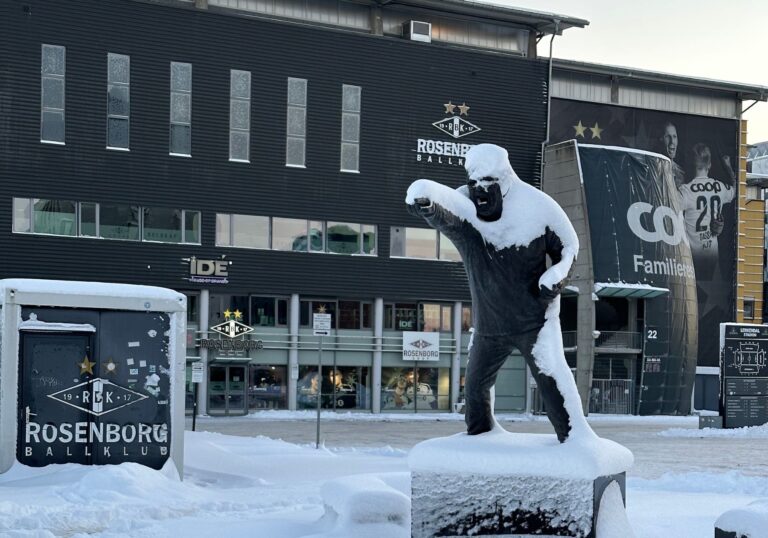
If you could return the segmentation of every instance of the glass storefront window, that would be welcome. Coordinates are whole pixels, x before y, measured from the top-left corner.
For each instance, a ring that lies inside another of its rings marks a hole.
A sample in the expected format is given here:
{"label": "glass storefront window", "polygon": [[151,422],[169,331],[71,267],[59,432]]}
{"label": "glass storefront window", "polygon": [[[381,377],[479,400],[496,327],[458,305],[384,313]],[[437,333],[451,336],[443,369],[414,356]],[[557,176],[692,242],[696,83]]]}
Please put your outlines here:
{"label": "glass storefront window", "polygon": [[329,253],[348,254],[357,254],[361,252],[360,243],[360,224],[336,222],[327,222],[327,249]]}
{"label": "glass storefront window", "polygon": [[447,410],[449,405],[449,398],[450,374],[448,368],[405,367],[382,368],[382,384],[381,405],[383,411],[401,410],[416,411],[424,411]]}
{"label": "glass storefront window", "polygon": [[144,222],[143,229],[143,240],[148,241],[154,241],[172,243],[178,243],[182,241],[181,218],[181,211],[167,208],[152,208],[146,207],[143,211]]}
{"label": "glass storefront window", "polygon": [[72,236],[76,235],[76,204],[73,202],[43,199],[34,199],[32,209],[33,214],[32,231],[36,233],[68,236]]}
{"label": "glass storefront window", "polygon": [[395,306],[395,330],[404,331],[413,331],[417,330],[417,304],[396,303]]}
{"label": "glass storefront window", "polygon": [[277,324],[280,326],[287,326],[288,322],[288,299],[277,299]]}
{"label": "glass storefront window", "polygon": [[185,411],[192,412],[194,407],[194,383],[192,383],[192,368],[191,363],[187,363],[185,373]]}
{"label": "glass storefront window", "polygon": [[372,304],[363,302],[362,305],[362,329],[369,329],[373,327]]}
{"label": "glass storefront window", "polygon": [[287,383],[286,366],[259,365],[249,364],[248,405],[248,409],[287,409]]}
{"label": "glass storefront window", "polygon": [[140,210],[139,206],[130,206],[101,204],[99,212],[99,233],[102,238],[112,239],[133,240],[139,240],[139,226]]}
{"label": "glass storefront window", "polygon": [[328,301],[315,299],[313,300],[302,300],[300,303],[300,325],[307,327],[307,326],[311,327],[313,322],[313,318],[311,314],[318,313],[322,313],[331,314],[331,328],[336,328],[337,319],[336,314],[336,301]]}
{"label": "glass storefront window", "polygon": [[441,328],[441,310],[439,304],[420,304],[420,330],[428,332],[438,332]]}
{"label": "glass storefront window", "polygon": [[271,297],[251,297],[251,325],[256,326],[275,326],[276,322],[275,315],[276,308],[275,307],[276,299]]}
{"label": "glass storefront window", "polygon": [[339,301],[339,329],[360,329],[361,307],[360,302],[356,301]]}
{"label": "glass storefront window", "polygon": [[471,307],[467,306],[462,306],[462,332],[468,332],[472,325],[472,314]]}
{"label": "glass storefront window", "polygon": [[272,220],[272,249],[276,250],[291,251],[307,251],[307,220],[275,217]]}
{"label": "glass storefront window", "polygon": [[385,303],[384,308],[384,313],[383,328],[391,330],[395,328],[394,319],[394,315],[395,305],[390,303]]}
{"label": "glass storefront window", "polygon": [[236,214],[232,216],[232,234],[233,246],[242,247],[269,249],[270,245],[269,223],[270,218],[265,216],[243,215]]}
{"label": "glass storefront window", "polygon": [[453,307],[450,305],[441,305],[441,331],[446,332],[451,332],[453,323],[452,324],[452,319]]}
{"label": "glass storefront window", "polygon": [[[335,373],[332,366],[324,366],[321,399],[321,408],[334,409],[338,410],[355,409],[370,409],[371,403],[370,391],[371,383],[371,371],[370,367],[346,366],[337,366]],[[297,385],[297,406],[302,409],[313,409],[317,408],[318,379],[316,366],[300,366],[299,371],[299,379]]]}

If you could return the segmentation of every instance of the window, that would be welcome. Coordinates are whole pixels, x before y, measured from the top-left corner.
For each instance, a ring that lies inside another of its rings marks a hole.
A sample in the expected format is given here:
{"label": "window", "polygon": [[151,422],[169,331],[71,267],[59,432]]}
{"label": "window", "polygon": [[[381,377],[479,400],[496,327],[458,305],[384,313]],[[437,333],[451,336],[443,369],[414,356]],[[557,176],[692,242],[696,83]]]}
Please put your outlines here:
{"label": "window", "polygon": [[758,200],[762,200],[763,198],[761,190],[763,190],[759,186],[755,185],[747,185],[746,190],[746,200],[749,201]]}
{"label": "window", "polygon": [[[472,314],[471,307],[467,306],[462,306],[462,321],[461,319],[462,326],[462,332],[468,332],[472,325]],[[642,303],[642,301],[639,302]]]}
{"label": "window", "polygon": [[[13,198],[13,232],[56,235],[63,236],[98,237],[109,239],[138,240],[177,243],[200,243],[200,212],[195,211],[159,208],[144,208],[134,205],[101,204],[93,202],[77,202],[43,199]],[[183,229],[181,223],[186,223]]]}
{"label": "window", "polygon": [[754,319],[755,315],[754,316],[755,310],[755,299],[751,297],[744,297],[744,319]]}
{"label": "window", "polygon": [[450,332],[452,325],[452,305],[431,304],[425,303],[419,305],[419,330],[429,332]]}
{"label": "window", "polygon": [[169,151],[170,155],[191,156],[191,103],[192,81],[192,67],[190,63],[171,62],[170,107],[170,144]]}
{"label": "window", "polygon": [[143,208],[142,240],[147,241],[152,241],[172,243],[199,243],[200,213],[195,211],[161,208]]}
{"label": "window", "polygon": [[272,249],[276,250],[295,251],[307,251],[307,220],[274,217],[272,220]]}
{"label": "window", "polygon": [[287,300],[273,297],[259,297],[253,296],[251,299],[251,317],[250,324],[254,326],[287,326]]}
{"label": "window", "polygon": [[451,241],[447,237],[433,229],[425,228],[401,227],[391,227],[390,232],[390,257],[403,257],[423,259],[436,259],[448,261],[462,261],[458,251]]}
{"label": "window", "polygon": [[306,140],[307,85],[307,79],[288,78],[287,99],[286,156],[286,166],[305,167]]}
{"label": "window", "polygon": [[126,55],[108,53],[108,85],[107,126],[107,147],[111,149],[129,149],[130,88],[130,57]]}
{"label": "window", "polygon": [[232,215],[232,246],[267,249],[270,248],[269,217],[246,215]]}
{"label": "window", "polygon": [[251,85],[251,73],[247,71],[230,70],[230,124],[229,157],[230,161],[249,162],[250,134]]}
{"label": "window", "polygon": [[312,314],[319,313],[331,314],[331,327],[335,329],[337,316],[336,315],[336,300],[331,300],[314,299],[312,300],[300,300],[300,325],[306,327],[311,327],[313,322],[313,318]]}
{"label": "window", "polygon": [[13,198],[13,232],[31,233],[66,236],[75,236],[77,232],[77,206],[75,202],[58,200],[42,199]]}
{"label": "window", "polygon": [[82,202],[80,204],[80,236],[87,237],[98,237],[98,204]]}
{"label": "window", "polygon": [[375,226],[371,225],[363,225],[352,223],[328,222],[326,230],[327,240],[327,252],[341,254],[366,254],[375,255]]}
{"label": "window", "polygon": [[65,144],[65,83],[66,51],[65,47],[61,46],[43,44],[41,52],[41,119],[40,136],[42,142],[61,144]]}
{"label": "window", "polygon": [[139,240],[139,221],[141,213],[139,206],[131,205],[122,205],[100,204],[99,211],[99,229],[100,237],[110,239],[133,240]]}
{"label": "window", "polygon": [[376,255],[376,225],[352,223],[327,222],[277,217],[226,214],[216,214],[216,245],[257,248],[299,252],[327,252],[339,254],[351,254]]}
{"label": "window", "polygon": [[360,117],[361,107],[361,88],[358,86],[345,85],[342,86],[342,115],[340,168],[342,172],[359,172]]}
{"label": "window", "polygon": [[417,330],[417,304],[398,303],[394,305],[395,330],[404,331],[413,331]]}

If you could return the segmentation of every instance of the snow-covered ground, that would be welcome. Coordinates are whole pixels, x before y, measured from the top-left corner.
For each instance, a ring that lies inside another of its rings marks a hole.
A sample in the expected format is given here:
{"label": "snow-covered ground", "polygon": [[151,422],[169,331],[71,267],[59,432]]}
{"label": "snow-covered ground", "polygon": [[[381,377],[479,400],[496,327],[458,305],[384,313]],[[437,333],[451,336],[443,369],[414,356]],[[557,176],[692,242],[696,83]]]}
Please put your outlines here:
{"label": "snow-covered ground", "polygon": [[[326,431],[339,433],[336,440],[317,450],[306,436],[301,442],[283,442],[276,437],[290,437],[295,430],[315,434],[309,415],[261,415],[240,418],[200,419],[197,427],[212,430],[239,427],[237,435],[200,431],[186,433],[186,479],[180,482],[171,466],[161,473],[133,464],[99,467],[64,465],[35,469],[17,465],[0,477],[0,536],[4,537],[209,537],[221,538],[247,536],[271,538],[316,537],[407,537],[402,520],[379,521],[375,518],[402,511],[403,492],[407,492],[407,446],[393,442],[406,427],[418,428],[423,438],[461,431],[460,416],[449,415],[413,417],[360,415],[324,420]],[[768,497],[766,426],[742,430],[696,430],[696,418],[589,417],[596,432],[624,444],[635,453],[636,464],[628,476],[627,501],[628,516],[637,538],[699,538],[713,536],[714,521],[725,511]],[[353,498],[332,492],[352,491],[362,482],[370,499],[360,498],[361,506],[375,506],[379,510],[366,514],[370,522],[324,517],[324,500],[342,511],[355,503]],[[500,422],[511,431],[546,432],[548,424],[537,417],[501,417]],[[269,427],[273,438],[247,435],[249,431]],[[358,474],[368,474],[364,482],[343,478]],[[358,433],[366,442],[357,444]]]}

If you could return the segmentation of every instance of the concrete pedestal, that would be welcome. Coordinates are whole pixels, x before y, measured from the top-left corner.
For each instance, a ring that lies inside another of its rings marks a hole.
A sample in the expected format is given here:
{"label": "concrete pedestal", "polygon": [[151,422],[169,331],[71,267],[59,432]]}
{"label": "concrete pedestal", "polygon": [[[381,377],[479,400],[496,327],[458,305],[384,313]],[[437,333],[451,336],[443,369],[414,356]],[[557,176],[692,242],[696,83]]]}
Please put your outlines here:
{"label": "concrete pedestal", "polygon": [[472,536],[563,536],[575,538],[594,538],[600,500],[606,487],[614,481],[620,485],[623,499],[625,494],[625,473],[589,479],[561,479],[549,477],[499,475],[472,475],[457,473],[413,472],[412,477],[412,537],[417,538]]}

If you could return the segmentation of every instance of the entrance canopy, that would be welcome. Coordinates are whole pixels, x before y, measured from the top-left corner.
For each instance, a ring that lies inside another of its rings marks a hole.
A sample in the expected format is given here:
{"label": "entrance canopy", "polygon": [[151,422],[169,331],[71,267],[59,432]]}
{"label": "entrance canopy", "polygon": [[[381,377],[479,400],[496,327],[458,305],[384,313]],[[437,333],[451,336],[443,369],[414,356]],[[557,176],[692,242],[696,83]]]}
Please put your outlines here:
{"label": "entrance canopy", "polygon": [[665,288],[651,286],[647,284],[619,282],[597,282],[594,286],[595,294],[599,297],[617,297],[643,299],[648,299],[664,295],[669,293],[669,289]]}

